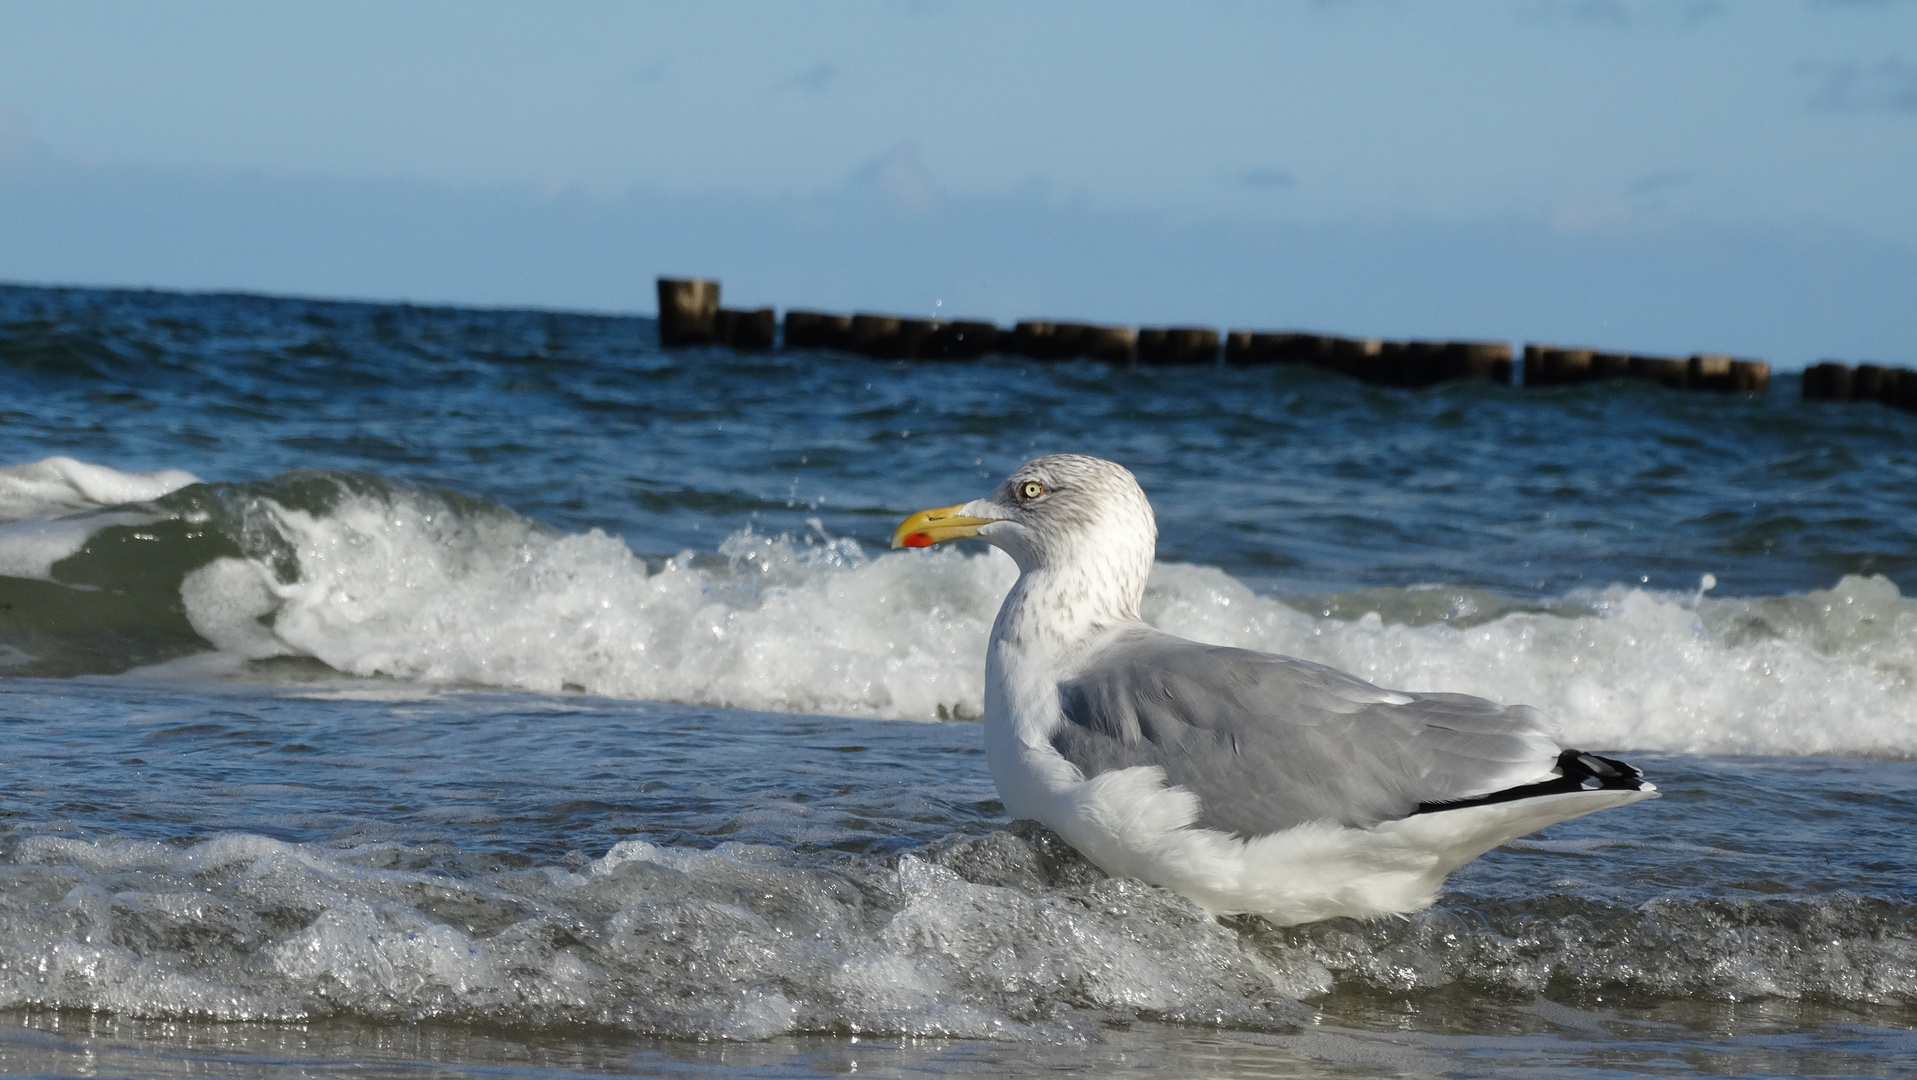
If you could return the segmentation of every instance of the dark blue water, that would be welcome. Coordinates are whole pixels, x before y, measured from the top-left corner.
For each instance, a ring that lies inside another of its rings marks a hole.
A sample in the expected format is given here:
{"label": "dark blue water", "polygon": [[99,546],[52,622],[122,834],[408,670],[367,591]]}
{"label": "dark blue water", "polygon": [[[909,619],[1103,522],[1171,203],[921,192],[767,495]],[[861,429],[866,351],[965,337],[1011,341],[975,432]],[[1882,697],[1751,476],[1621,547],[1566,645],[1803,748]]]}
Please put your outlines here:
{"label": "dark blue water", "polygon": [[[0,287],[0,731],[0,1072],[69,1075],[764,1074],[1112,1071],[1221,1075],[1780,1073],[1890,1075],[1917,1069],[1917,602],[1917,417],[1872,405],[1801,402],[1787,377],[1770,396],[1689,395],[1646,386],[1376,388],[1312,369],[1133,371],[995,357],[974,363],[891,364],[826,353],[660,352],[650,319]],[[1103,875],[1042,829],[1005,820],[970,723],[909,723],[978,716],[984,632],[1011,571],[982,552],[885,553],[899,517],[980,494],[1025,457],[1058,449],[1111,456],[1136,470],[1160,514],[1161,550],[1145,613],[1176,633],[1317,658],[1396,687],[1469,691],[1545,707],[1579,743],[1629,755],[1666,795],[1514,842],[1461,870],[1438,905],[1406,920],[1275,929],[1255,919],[1213,920],[1169,893]]]}
{"label": "dark blue water", "polygon": [[879,363],[839,354],[661,353],[651,319],[333,303],[236,296],[0,288],[0,367],[8,376],[0,461],[31,461],[57,453],[128,469],[181,468],[213,481],[258,480],[295,469],[350,469],[440,486],[495,502],[567,533],[602,527],[647,556],[708,549],[738,527],[801,533],[815,516],[833,533],[880,545],[904,512],[960,500],[1038,453],[1074,451],[1117,459],[1138,473],[1160,516],[1163,558],[1218,567],[1266,592],[1323,591],[1444,581],[1528,595],[1627,581],[1688,590],[1708,571],[1728,594],[1773,594],[1828,586],[1843,574],[1886,574],[1908,593],[1917,583],[1917,417],[1871,404],[1801,402],[1788,374],[1768,396],[1685,394],[1636,383],[1541,389],[1454,383],[1418,392],[1370,387],[1315,368],[1115,370],[1093,363],[1046,364],[1008,358],[971,363]]}

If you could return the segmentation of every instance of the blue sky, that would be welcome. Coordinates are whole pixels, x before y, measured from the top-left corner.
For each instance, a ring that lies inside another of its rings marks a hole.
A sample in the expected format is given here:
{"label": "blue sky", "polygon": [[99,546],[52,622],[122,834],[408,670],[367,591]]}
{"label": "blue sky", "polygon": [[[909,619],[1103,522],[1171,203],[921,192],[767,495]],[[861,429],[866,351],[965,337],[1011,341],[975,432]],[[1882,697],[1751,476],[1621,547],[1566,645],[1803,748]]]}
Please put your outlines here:
{"label": "blue sky", "polygon": [[395,299],[649,311],[652,275],[701,272],[723,278],[728,301],[1016,318],[1025,315],[1309,328],[1392,336],[1494,336],[1671,352],[1724,348],[1796,366],[1824,355],[1917,363],[1917,3],[1904,0],[1800,0],[1758,4],[1584,0],[1263,3],[385,4],[0,2],[0,280],[248,290]]}

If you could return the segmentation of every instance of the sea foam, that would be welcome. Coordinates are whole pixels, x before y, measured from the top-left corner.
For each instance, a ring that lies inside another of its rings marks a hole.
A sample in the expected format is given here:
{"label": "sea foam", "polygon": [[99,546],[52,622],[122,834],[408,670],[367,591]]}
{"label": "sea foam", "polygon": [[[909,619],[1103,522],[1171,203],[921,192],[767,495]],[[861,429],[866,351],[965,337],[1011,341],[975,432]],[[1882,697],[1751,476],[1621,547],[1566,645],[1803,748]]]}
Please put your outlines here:
{"label": "sea foam", "polygon": [[0,467],[0,576],[46,580],[53,564],[77,552],[91,533],[110,524],[144,524],[157,519],[137,512],[122,511],[107,519],[96,515],[82,521],[65,520],[68,515],[154,499],[200,481],[185,471],[128,472],[58,456],[31,463]]}
{"label": "sea foam", "polygon": [[1023,878],[1015,886],[973,883],[943,862],[977,870],[980,843],[1028,851],[1011,835],[887,861],[852,860],[828,871],[775,848],[733,843],[703,852],[628,840],[575,872],[552,866],[467,879],[382,865],[416,860],[419,853],[388,844],[342,850],[230,832],[183,849],[138,842],[29,837],[0,853],[0,1005],[111,1011],[131,1016],[290,1021],[341,1015],[603,1025],[678,1037],[760,1039],[791,1031],[848,1030],[996,1039],[1071,1036],[1073,1027],[1111,1016],[1153,1015],[1256,1027],[1296,1017],[1295,995],[1325,989],[1322,969],[1300,983],[1188,902],[1139,882],[1108,879],[1088,869],[1065,891]]}
{"label": "sea foam", "polygon": [[[426,493],[398,491],[386,497],[351,496],[325,515],[268,507],[297,554],[298,579],[280,583],[262,562],[211,567],[189,576],[182,593],[197,630],[210,641],[247,655],[308,654],[347,674],[789,711],[909,719],[977,717],[982,713],[984,650],[992,619],[1016,569],[998,551],[867,552],[849,538],[731,535],[713,557],[689,552],[651,568],[616,538],[597,531],[563,537],[517,517],[464,518]],[[1584,746],[1726,753],[1917,754],[1917,605],[1884,577],[1845,577],[1832,588],[1799,596],[1725,599],[1620,586],[1574,594],[1545,610],[1530,606],[1484,621],[1389,621],[1376,609],[1355,618],[1329,618],[1255,592],[1217,569],[1162,563],[1151,577],[1143,614],[1158,627],[1198,640],[1277,652],[1328,663],[1394,689],[1459,691],[1538,706],[1559,720],[1565,740]]]}
{"label": "sea foam", "polygon": [[198,482],[198,477],[179,469],[148,472],[127,472],[58,455],[35,462],[0,467],[0,524],[43,519],[84,510],[153,499]]}
{"label": "sea foam", "polygon": [[[347,676],[384,676],[413,685],[500,687],[794,712],[899,719],[971,719],[982,715],[984,648],[996,607],[1016,575],[1011,561],[996,551],[872,552],[817,525],[797,538],[740,530],[711,551],[648,561],[600,530],[568,536],[491,504],[360,474],[303,473],[253,485],[194,485],[185,473],[127,474],[52,458],[7,472],[22,489],[66,477],[74,500],[157,492],[165,497],[0,527],[0,574],[41,578],[98,530],[176,519],[180,530],[217,530],[235,550],[186,571],[178,589],[185,622],[233,670],[271,656],[314,657]],[[1333,665],[1394,689],[1464,692],[1539,707],[1557,719],[1566,742],[1593,748],[1731,753],[1917,755],[1917,605],[1886,578],[1851,576],[1801,596],[1722,598],[1617,585],[1532,604],[1458,587],[1368,590],[1328,597],[1270,598],[1214,568],[1161,563],[1152,574],[1143,609],[1148,622],[1192,639],[1293,655]],[[170,669],[197,679],[223,667],[202,657]],[[49,495],[37,504],[41,516],[65,512],[73,500]]]}
{"label": "sea foam", "polygon": [[572,869],[551,865],[455,875],[436,864],[435,852],[386,842],[340,847],[230,832],[187,846],[104,838],[24,836],[0,851],[0,1007],[108,1011],[131,1017],[298,1021],[343,1017],[605,1027],[684,1038],[755,1039],[805,1031],[1046,1041],[1075,1040],[1105,1024],[1153,1019],[1240,1029],[1288,1027],[1306,1017],[1297,1000],[1340,988],[1400,993],[1456,986],[1507,997],[1619,995],[1687,1003],[1771,998],[1900,1009],[1916,996],[1910,904],[1852,894],[1698,897],[1677,891],[1643,904],[1617,903],[1570,882],[1529,903],[1457,896],[1446,906],[1368,925],[1341,919],[1292,929],[1222,924],[1178,896],[1133,880],[1108,878],[1045,834],[1002,830],[893,856],[818,860],[780,848],[732,842],[706,851],[628,840]]}

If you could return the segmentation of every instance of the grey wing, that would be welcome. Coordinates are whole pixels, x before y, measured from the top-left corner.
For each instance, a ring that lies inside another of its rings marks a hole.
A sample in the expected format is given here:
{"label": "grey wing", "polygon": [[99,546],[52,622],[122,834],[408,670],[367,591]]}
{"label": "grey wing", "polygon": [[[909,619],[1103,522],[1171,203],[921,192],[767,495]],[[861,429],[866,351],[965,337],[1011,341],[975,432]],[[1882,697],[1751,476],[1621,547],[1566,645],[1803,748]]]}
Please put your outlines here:
{"label": "grey wing", "polygon": [[1315,820],[1362,827],[1410,815],[1422,805],[1469,798],[1536,781],[1550,774],[1560,751],[1537,710],[1456,694],[1411,694],[1388,691],[1321,664],[1247,650],[1203,645],[1152,631],[1142,631],[1104,648],[1089,666],[1058,686],[1063,719],[1051,744],[1088,777],[1120,767],[1160,766],[1171,782],[1199,796],[1199,825],[1251,838]]}

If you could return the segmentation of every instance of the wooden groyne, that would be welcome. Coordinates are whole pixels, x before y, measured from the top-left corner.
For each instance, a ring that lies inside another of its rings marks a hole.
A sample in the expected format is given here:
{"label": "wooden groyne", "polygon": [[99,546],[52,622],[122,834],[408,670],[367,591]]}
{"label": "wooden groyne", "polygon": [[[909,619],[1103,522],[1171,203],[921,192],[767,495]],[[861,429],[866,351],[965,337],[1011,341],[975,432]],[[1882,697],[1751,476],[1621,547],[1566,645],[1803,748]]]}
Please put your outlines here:
{"label": "wooden groyne", "polygon": [[1827,360],[1806,368],[1803,379],[1803,397],[1808,400],[1863,402],[1873,401],[1907,410],[1917,411],[1917,370],[1866,363],[1853,367],[1839,361]]}
{"label": "wooden groyne", "polygon": [[[1225,333],[1199,326],[1138,327],[1033,319],[1005,328],[986,320],[939,320],[870,312],[846,314],[800,309],[786,310],[781,336],[773,308],[738,310],[719,307],[719,283],[708,279],[658,279],[660,339],[662,346],[719,345],[746,352],[769,349],[830,349],[886,360],[968,360],[990,354],[1010,354],[1043,361],[1096,360],[1122,367],[1309,364],[1382,385],[1416,387],[1462,378],[1541,388],[1628,378],[1678,389],[1750,394],[1768,392],[1772,375],[1769,362],[1714,353],[1673,356],[1627,354],[1594,348],[1528,343],[1518,354],[1509,342],[1360,338],[1296,331],[1235,329]],[[1829,360],[1804,372],[1804,397],[1819,400],[1873,400],[1917,411],[1917,371],[1866,364],[1854,368]]]}
{"label": "wooden groyne", "polygon": [[1676,389],[1764,392],[1770,387],[1770,366],[1766,361],[1736,358],[1723,354],[1698,354],[1686,357],[1631,355],[1586,348],[1568,348],[1538,344],[1525,345],[1523,375],[1526,386],[1550,386],[1630,377],[1655,382]]}

